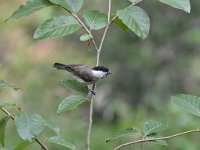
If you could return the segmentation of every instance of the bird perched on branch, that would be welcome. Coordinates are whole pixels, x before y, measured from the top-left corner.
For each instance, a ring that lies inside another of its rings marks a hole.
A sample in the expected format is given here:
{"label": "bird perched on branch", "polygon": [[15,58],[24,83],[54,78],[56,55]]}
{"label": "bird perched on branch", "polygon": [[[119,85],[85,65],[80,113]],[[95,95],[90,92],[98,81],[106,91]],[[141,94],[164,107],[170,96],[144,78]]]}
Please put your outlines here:
{"label": "bird perched on branch", "polygon": [[[57,68],[58,69],[67,71],[71,73],[72,73],[76,80],[82,84],[87,85],[94,84],[100,80],[101,79],[102,79],[110,74],[112,74],[111,73],[107,67],[101,66],[96,66],[94,67],[89,65],[81,64],[71,64],[67,65],[59,63],[54,63],[53,67]],[[89,90],[94,94],[96,93],[92,90]]]}

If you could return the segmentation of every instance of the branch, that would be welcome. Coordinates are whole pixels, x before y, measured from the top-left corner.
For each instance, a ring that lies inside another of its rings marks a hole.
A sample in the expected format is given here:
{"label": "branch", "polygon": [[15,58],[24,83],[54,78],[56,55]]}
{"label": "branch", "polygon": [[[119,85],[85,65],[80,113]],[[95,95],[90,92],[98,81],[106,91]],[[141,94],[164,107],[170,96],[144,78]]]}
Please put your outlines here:
{"label": "branch", "polygon": [[[99,64],[99,60],[102,47],[103,43],[105,39],[106,34],[109,26],[111,24],[110,20],[111,8],[111,0],[109,0],[108,15],[107,14],[108,18],[107,22],[108,22],[103,34],[99,47],[98,49],[95,43],[96,42],[93,42],[95,46],[97,51],[97,54],[96,59],[97,57],[96,66],[100,65]],[[90,146],[91,132],[92,125],[93,119],[92,120],[93,116],[93,112],[94,98],[92,94],[90,104],[89,119],[87,134],[86,146],[86,150],[90,150]],[[94,83],[92,89],[93,90],[95,90],[95,86],[96,87]]]}
{"label": "branch", "polygon": [[[103,34],[102,39],[100,43],[100,45],[97,51],[97,66],[99,64],[99,60],[101,51],[105,38],[107,32],[110,25],[117,17],[118,16],[114,16],[110,21],[111,9],[111,0],[109,0],[109,4],[108,15],[107,14],[108,18],[108,21],[107,26],[106,26]],[[129,7],[135,5],[140,2],[144,0],[139,0],[132,3],[132,4],[127,7]]]}
{"label": "branch", "polygon": [[97,61],[96,65],[98,66],[99,65],[99,61],[100,55],[102,48],[105,38],[107,32],[109,27],[112,22],[110,21],[111,9],[111,0],[109,0],[108,14],[107,17],[108,17],[107,24],[104,31],[101,41],[99,47],[97,51]]}
{"label": "branch", "polygon": [[108,10],[108,14],[107,18],[108,20],[107,19],[108,24],[110,21],[111,9],[111,2],[113,1],[109,0],[109,4],[108,8],[109,6]]}
{"label": "branch", "polygon": [[[135,5],[140,2],[144,0],[139,0],[132,3],[132,4],[126,7],[127,8],[131,6]],[[118,17],[115,15],[110,22],[111,23]]]}
{"label": "branch", "polygon": [[136,0],[138,1],[133,2],[133,6],[134,5],[144,0]]}
{"label": "branch", "polygon": [[[2,111],[9,116],[11,116],[11,119],[14,120],[15,120],[14,115],[13,115],[8,111],[4,108],[1,108]],[[36,138],[33,139],[40,145],[43,150],[48,150],[48,148]]]}
{"label": "branch", "polygon": [[105,38],[106,34],[108,30],[108,28],[110,24],[111,23],[107,24],[107,25],[104,31],[101,42],[100,43],[99,49],[97,51],[97,60],[96,65],[98,66],[99,65],[99,61],[100,55],[102,48]]}
{"label": "branch", "polygon": [[73,15],[71,16],[74,16],[83,27],[86,31],[92,38],[92,42],[96,50],[98,51],[98,48],[95,41],[94,40],[92,33],[90,31],[83,22],[78,16],[78,15],[74,13],[70,13]]}
{"label": "branch", "polygon": [[98,48],[92,34],[85,24],[84,23],[78,16],[77,14],[72,12],[61,5],[58,5],[61,7],[66,10],[66,11],[77,19],[77,20],[82,26],[86,31],[92,38],[92,42],[96,50],[98,51]]}
{"label": "branch", "polygon": [[198,129],[195,129],[183,132],[168,136],[164,137],[153,138],[149,139],[142,139],[135,141],[130,142],[117,146],[119,147],[114,148],[114,150],[118,150],[127,146],[134,144],[148,142],[153,142],[157,140],[164,140],[169,139],[180,136],[191,133],[196,132],[200,132],[200,128],[196,128]]}
{"label": "branch", "polygon": [[93,118],[93,108],[94,100],[93,95],[90,101],[90,105],[89,118],[89,122],[87,131],[86,144],[86,150],[90,150],[90,145],[91,131],[93,119],[92,116]]}
{"label": "branch", "polygon": [[[93,120],[93,112],[94,98],[92,93],[90,103],[89,116],[88,127],[87,131],[86,144],[86,150],[90,150],[90,146],[91,132]],[[92,89],[94,92],[95,88],[95,84],[94,83]]]}
{"label": "branch", "polygon": [[2,111],[9,116],[11,116],[12,120],[14,120],[15,119],[13,115],[6,110],[5,108],[1,108]]}

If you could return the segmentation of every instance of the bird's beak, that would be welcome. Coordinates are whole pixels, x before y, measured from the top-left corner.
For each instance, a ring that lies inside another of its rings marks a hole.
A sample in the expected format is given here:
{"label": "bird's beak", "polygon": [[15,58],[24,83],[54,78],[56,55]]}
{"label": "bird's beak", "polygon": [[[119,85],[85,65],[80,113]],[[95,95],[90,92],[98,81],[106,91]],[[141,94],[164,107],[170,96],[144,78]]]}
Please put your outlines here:
{"label": "bird's beak", "polygon": [[113,73],[109,71],[107,74],[108,75],[112,74]]}

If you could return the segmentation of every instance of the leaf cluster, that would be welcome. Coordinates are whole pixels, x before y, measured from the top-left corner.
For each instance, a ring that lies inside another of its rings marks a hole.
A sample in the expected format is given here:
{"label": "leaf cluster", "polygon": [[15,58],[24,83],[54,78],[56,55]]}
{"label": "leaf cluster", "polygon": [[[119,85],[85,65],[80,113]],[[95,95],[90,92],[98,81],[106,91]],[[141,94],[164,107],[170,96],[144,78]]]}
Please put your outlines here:
{"label": "leaf cluster", "polygon": [[[48,128],[54,131],[55,135],[50,137],[47,137],[47,142],[58,144],[73,150],[77,148],[71,142],[67,141],[60,136],[60,130],[59,126],[55,123],[37,114],[34,114],[26,112],[20,112],[15,115],[14,116],[8,113],[6,109],[9,108],[14,108],[16,111],[16,104],[10,103],[0,102],[0,110],[6,112],[7,116],[4,117],[0,119],[0,144],[4,147],[2,148],[6,147],[5,143],[6,127],[7,124],[10,119],[13,119],[15,126],[16,129],[20,137],[22,138],[23,142],[22,142],[15,146],[14,150],[21,150],[34,143],[38,136],[43,132],[45,128]],[[4,81],[0,82],[3,83],[1,87],[5,88],[8,84],[10,88],[16,88],[16,86],[8,83]],[[3,85],[5,84],[6,86]]]}
{"label": "leaf cluster", "polygon": [[[8,19],[17,19],[23,17],[28,16],[37,11],[50,6],[59,6],[69,12],[70,16],[57,16],[47,20],[43,24],[39,25],[34,34],[33,38],[37,40],[51,38],[55,38],[64,36],[69,35],[79,30],[83,23],[77,15],[77,12],[79,12],[83,4],[83,0],[28,0],[26,4],[19,7]],[[118,10],[112,15],[111,22],[108,22],[108,18],[107,14],[98,10],[84,10],[83,16],[85,23],[88,27],[87,33],[83,33],[80,37],[80,41],[86,41],[92,39],[93,37],[90,32],[92,30],[98,30],[104,28],[108,24],[114,22],[117,26],[123,30],[125,29],[129,29],[135,33],[138,36],[143,39],[147,38],[150,28],[150,19],[148,15],[145,10],[138,6],[133,6],[142,1],[143,0],[128,0],[132,3],[127,7],[123,9]],[[163,3],[184,11],[189,13],[191,8],[190,9],[190,4],[189,0],[158,0]]]}
{"label": "leaf cluster", "polygon": [[[137,141],[145,141],[146,138],[148,142],[153,142],[153,143],[162,145],[167,146],[167,144],[165,140],[164,139],[168,139],[174,137],[174,136],[172,136],[164,137],[160,136],[160,132],[164,131],[165,130],[169,127],[168,124],[169,123],[162,123],[158,121],[154,120],[149,120],[144,123],[143,133],[137,128],[132,128],[134,127],[128,128],[119,132],[112,137],[107,139],[106,142],[107,143],[111,141],[116,140],[120,138],[129,137],[135,137],[140,140]],[[200,115],[200,97],[194,96],[195,95],[179,94],[181,95],[172,96],[171,99],[172,103],[176,105],[185,111],[199,117]],[[197,130],[194,130],[183,132],[184,134],[192,132],[199,132],[199,129],[195,129]],[[180,134],[176,134],[175,136],[183,134],[181,132]],[[123,147],[123,144],[120,146]],[[159,140],[158,138],[159,136]]]}
{"label": "leaf cluster", "polygon": [[[117,10],[113,15],[107,14],[98,10],[84,10],[82,17],[79,17],[77,13],[79,12],[83,4],[83,0],[27,0],[26,4],[19,7],[7,20],[12,19],[16,19],[30,15],[37,11],[47,7],[59,6],[68,12],[70,15],[60,16],[55,16],[45,21],[38,26],[34,34],[33,38],[37,40],[62,37],[72,34],[84,27],[85,31],[80,37],[80,41],[86,41],[95,40],[91,31],[103,29],[113,23],[123,30],[127,30],[128,29],[133,32],[142,39],[146,39],[149,33],[150,27],[150,19],[147,12],[142,8],[136,5],[143,0],[130,0],[130,5],[125,8]],[[50,128],[55,132],[55,136],[47,137],[47,142],[49,142],[61,145],[73,150],[75,149],[75,146],[71,143],[67,141],[60,136],[60,129],[58,125],[48,120],[37,114],[33,114],[26,112],[20,112],[13,116],[9,115],[0,119],[0,144],[4,147],[6,147],[5,142],[5,132],[7,123],[11,118],[14,120],[15,126],[19,135],[23,140],[23,142],[16,146],[14,150],[21,150],[34,142],[37,138],[43,132],[45,128]],[[153,120],[148,120],[144,125],[143,134],[139,129],[131,127],[121,131],[112,137],[106,140],[106,144],[110,141],[125,137],[142,137],[142,139],[151,139],[152,142],[166,145],[166,142],[162,140],[154,140],[154,137],[159,136],[159,133],[167,128],[168,124]],[[73,80],[66,81],[61,81],[64,86],[79,94],[77,95],[72,95],[64,98],[58,106],[57,113],[60,114],[66,111],[73,109],[87,101],[87,97],[89,90],[87,86],[84,86]],[[200,98],[192,95],[180,95],[172,97],[173,104],[174,103],[186,111],[195,115],[200,116]],[[191,8],[189,0],[159,0],[160,2],[189,13]],[[20,89],[16,86],[0,80],[0,87],[7,88],[11,88],[15,90]],[[3,109],[10,107],[15,107],[15,104],[4,103],[0,103],[0,109],[6,111]]]}

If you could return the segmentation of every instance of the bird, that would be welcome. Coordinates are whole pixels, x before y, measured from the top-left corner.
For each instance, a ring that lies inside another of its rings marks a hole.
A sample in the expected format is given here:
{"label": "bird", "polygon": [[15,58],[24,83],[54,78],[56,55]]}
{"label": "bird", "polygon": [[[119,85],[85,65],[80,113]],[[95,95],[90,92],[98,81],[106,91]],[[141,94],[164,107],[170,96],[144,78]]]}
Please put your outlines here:
{"label": "bird", "polygon": [[[111,74],[111,73],[107,67],[101,66],[94,66],[83,64],[69,64],[67,65],[59,63],[55,63],[54,62],[53,67],[59,70],[64,70],[70,72],[77,81],[83,85],[89,85],[97,83],[100,80],[106,77]],[[92,94],[94,95],[97,93],[93,90],[89,89]]]}

